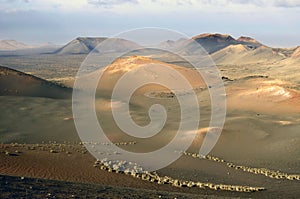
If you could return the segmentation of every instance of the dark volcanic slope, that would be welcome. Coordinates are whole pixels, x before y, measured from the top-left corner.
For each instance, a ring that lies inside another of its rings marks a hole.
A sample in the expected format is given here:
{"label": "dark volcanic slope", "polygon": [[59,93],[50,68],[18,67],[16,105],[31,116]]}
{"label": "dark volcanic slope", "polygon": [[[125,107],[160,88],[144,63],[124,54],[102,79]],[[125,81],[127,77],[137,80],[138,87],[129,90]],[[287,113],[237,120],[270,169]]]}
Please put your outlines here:
{"label": "dark volcanic slope", "polygon": [[194,36],[192,39],[196,41],[210,54],[211,54],[224,48],[231,45],[235,45],[242,44],[254,49],[260,46],[262,46],[262,44],[261,44],[255,40],[249,37],[241,37],[237,40],[230,36],[231,35],[223,34],[214,33],[216,34],[207,33],[209,34],[201,34],[197,36]]}
{"label": "dark volcanic slope", "polygon": [[55,84],[34,76],[15,70],[6,67],[0,66],[0,95],[6,95],[29,96],[35,97],[58,98],[67,98],[71,97],[72,89],[63,87],[59,85]]}
{"label": "dark volcanic slope", "polygon": [[191,38],[193,39],[199,43],[208,53],[212,53],[217,51],[230,45],[234,44],[238,44],[238,41],[237,41],[229,35],[221,34],[202,34]]}

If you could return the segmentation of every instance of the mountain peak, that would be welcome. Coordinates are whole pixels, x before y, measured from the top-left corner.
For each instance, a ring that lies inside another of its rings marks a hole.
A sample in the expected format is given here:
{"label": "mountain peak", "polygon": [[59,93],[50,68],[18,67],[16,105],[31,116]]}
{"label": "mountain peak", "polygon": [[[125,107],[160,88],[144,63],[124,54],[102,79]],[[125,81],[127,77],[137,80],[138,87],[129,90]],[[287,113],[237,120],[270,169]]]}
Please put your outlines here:
{"label": "mountain peak", "polygon": [[84,41],[91,40],[103,40],[108,38],[105,37],[78,37],[74,40]]}
{"label": "mountain peak", "polygon": [[237,41],[241,42],[252,43],[259,44],[261,43],[256,40],[250,37],[244,36],[242,36],[238,38]]}
{"label": "mountain peak", "polygon": [[230,40],[236,40],[228,34],[212,33],[203,33],[205,34],[201,34],[193,37],[191,38],[195,40],[198,39],[208,39],[206,38],[213,39],[220,39],[229,41]]}

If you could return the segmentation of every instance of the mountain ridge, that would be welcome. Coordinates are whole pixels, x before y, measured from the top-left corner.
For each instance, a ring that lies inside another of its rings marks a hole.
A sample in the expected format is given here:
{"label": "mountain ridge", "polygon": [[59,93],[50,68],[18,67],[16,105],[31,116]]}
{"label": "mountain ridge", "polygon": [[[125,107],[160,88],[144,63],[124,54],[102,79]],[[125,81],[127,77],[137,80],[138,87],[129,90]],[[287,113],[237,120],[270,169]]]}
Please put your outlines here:
{"label": "mountain ridge", "polygon": [[[176,47],[186,50],[187,53],[195,51],[195,45],[192,45],[191,41],[195,41],[201,45],[205,49],[208,54],[212,55],[222,50],[222,54],[223,53],[228,50],[228,56],[232,55],[232,53],[236,53],[240,56],[242,52],[246,53],[247,51],[254,56],[260,54],[263,50],[268,55],[278,55],[282,57],[289,58],[298,59],[300,56],[300,50],[299,46],[292,48],[276,48],[267,46],[253,38],[248,36],[241,36],[236,39],[229,34],[213,33],[205,33],[203,34],[196,35],[188,39],[179,39],[175,41],[171,40],[162,41],[158,47],[161,47],[165,49]],[[52,43],[52,52],[50,47],[49,50],[43,50],[48,54],[56,54],[60,55],[75,54],[89,54],[94,48],[96,53],[99,49],[95,49],[99,44],[107,39],[113,42],[104,48],[108,52],[118,51],[121,52],[134,49],[139,46],[139,45],[129,40],[118,38],[96,37],[77,37],[61,47],[57,47],[55,48]],[[21,54],[25,50],[30,50],[27,54],[33,53],[37,53],[41,44],[38,48],[37,46],[33,47],[25,44],[19,43],[19,49],[15,50],[6,50],[8,52],[4,55],[14,52],[20,51],[19,54]],[[18,41],[12,40],[5,40],[13,43]],[[254,54],[252,51],[258,49]],[[47,47],[51,44],[46,44]],[[0,51],[1,49],[1,42],[0,44]],[[10,47],[5,47],[7,49]]]}

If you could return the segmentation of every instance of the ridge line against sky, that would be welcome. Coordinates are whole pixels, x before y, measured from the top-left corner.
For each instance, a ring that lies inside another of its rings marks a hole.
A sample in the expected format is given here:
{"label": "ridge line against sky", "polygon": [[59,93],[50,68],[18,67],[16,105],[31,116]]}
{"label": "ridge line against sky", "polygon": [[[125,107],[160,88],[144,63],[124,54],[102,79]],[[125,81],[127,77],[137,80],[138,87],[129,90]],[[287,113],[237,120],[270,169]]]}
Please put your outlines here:
{"label": "ridge line against sky", "polygon": [[300,14],[300,0],[276,0],[272,1],[262,0],[155,0],[42,0],[0,0],[0,39],[14,39],[31,44],[35,44],[47,42],[51,42],[59,44],[64,44],[79,36],[110,36],[129,29],[144,27],[159,27],[173,29],[183,33],[191,37],[199,34],[208,32],[213,33],[217,32],[229,34],[236,38],[240,36],[250,36],[267,45],[277,47],[291,47],[300,45],[300,28],[299,24]]}

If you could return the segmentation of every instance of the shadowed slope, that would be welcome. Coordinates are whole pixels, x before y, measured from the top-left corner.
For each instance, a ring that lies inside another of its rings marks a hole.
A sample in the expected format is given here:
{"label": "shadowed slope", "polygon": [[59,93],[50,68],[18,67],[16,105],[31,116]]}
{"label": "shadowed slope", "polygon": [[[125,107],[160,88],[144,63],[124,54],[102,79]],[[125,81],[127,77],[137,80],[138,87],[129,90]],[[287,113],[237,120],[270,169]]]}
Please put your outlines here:
{"label": "shadowed slope", "polygon": [[229,35],[221,34],[202,34],[191,38],[193,39],[197,42],[210,54],[226,47],[233,44],[238,44],[238,42],[233,38]]}
{"label": "shadowed slope", "polygon": [[27,96],[36,97],[59,98],[67,98],[71,97],[72,90],[56,84],[47,81],[29,74],[23,73],[19,71],[11,69],[6,67],[0,66],[0,95],[6,95]]}

